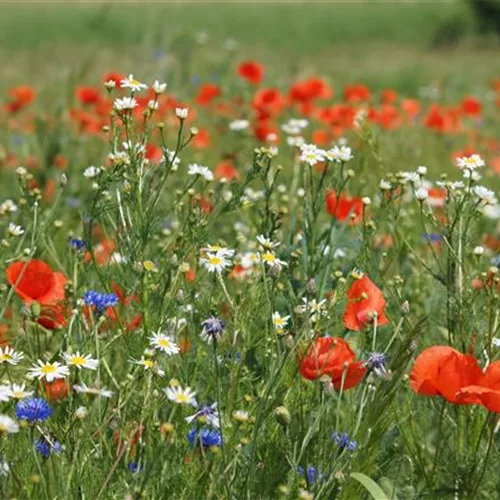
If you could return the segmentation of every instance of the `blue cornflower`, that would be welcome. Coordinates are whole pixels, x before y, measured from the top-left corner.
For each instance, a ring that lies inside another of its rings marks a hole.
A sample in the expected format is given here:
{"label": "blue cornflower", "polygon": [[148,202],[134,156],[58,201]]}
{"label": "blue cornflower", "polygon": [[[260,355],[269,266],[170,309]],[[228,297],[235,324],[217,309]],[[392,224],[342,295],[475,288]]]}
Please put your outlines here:
{"label": "blue cornflower", "polygon": [[79,238],[71,238],[70,241],[70,246],[77,251],[80,251],[86,248],[87,246],[86,242],[83,240]]}
{"label": "blue cornflower", "polygon": [[203,321],[201,324],[203,328],[201,335],[204,340],[209,341],[219,341],[222,334],[225,326],[223,321],[219,318],[212,316]]}
{"label": "blue cornflower", "polygon": [[59,454],[62,450],[62,446],[59,442],[54,439],[49,440],[44,437],[40,437],[34,444],[35,448],[44,458],[48,458],[52,453]]}
{"label": "blue cornflower", "polygon": [[27,420],[29,423],[42,422],[48,419],[52,415],[53,411],[47,402],[41,398],[28,398],[18,402],[16,408],[16,417],[21,420]]}
{"label": "blue cornflower", "polygon": [[391,372],[387,369],[386,362],[386,357],[384,353],[373,352],[369,355],[368,359],[365,364],[368,370],[373,371],[376,375],[386,379],[390,378]]}
{"label": "blue cornflower", "polygon": [[128,470],[132,473],[134,474],[140,472],[141,472],[144,470],[144,466],[143,465],[139,465],[139,463],[135,462],[129,462],[127,465]]}
{"label": "blue cornflower", "polygon": [[313,466],[309,466],[305,471],[303,467],[299,466],[297,469],[298,474],[305,477],[309,485],[313,485],[317,481],[325,481],[326,479],[321,469],[317,469]]}
{"label": "blue cornflower", "polygon": [[219,414],[217,408],[217,402],[210,404],[201,405],[201,407],[192,415],[185,418],[185,420],[189,425],[193,420],[203,418],[210,425],[217,428],[219,427]]}
{"label": "blue cornflower", "polygon": [[187,440],[191,445],[206,448],[221,446],[222,444],[222,438],[221,434],[218,430],[214,430],[207,428],[203,428],[199,430],[195,428],[192,428],[187,435]]}
{"label": "blue cornflower", "polygon": [[119,300],[116,294],[112,293],[103,293],[91,290],[84,293],[83,299],[86,304],[90,306],[94,306],[97,314],[99,315],[105,312],[108,307],[118,305]]}
{"label": "blue cornflower", "polygon": [[342,452],[345,448],[352,452],[356,450],[357,446],[357,442],[355,440],[351,440],[347,433],[342,433],[332,432],[332,439],[335,444],[337,444],[338,447]]}
{"label": "blue cornflower", "polygon": [[442,235],[438,233],[423,233],[422,236],[423,239],[432,242],[438,242],[442,239]]}

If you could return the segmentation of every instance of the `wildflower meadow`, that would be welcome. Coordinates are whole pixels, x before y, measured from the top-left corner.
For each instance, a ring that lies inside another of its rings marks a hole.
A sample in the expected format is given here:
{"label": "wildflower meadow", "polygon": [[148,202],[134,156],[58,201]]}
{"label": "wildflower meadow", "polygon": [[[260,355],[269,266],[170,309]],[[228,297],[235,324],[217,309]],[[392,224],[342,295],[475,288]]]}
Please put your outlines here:
{"label": "wildflower meadow", "polygon": [[[19,48],[4,32],[0,57],[5,68],[0,95],[0,499],[340,499],[345,500],[500,499],[500,203],[497,198],[500,170],[500,71],[497,40],[480,37],[463,46],[423,49],[416,42],[453,9],[452,21],[469,23],[461,3],[395,7],[370,2],[376,20],[400,7],[402,23],[384,46],[369,36],[370,12],[360,19],[363,7],[260,5],[241,7],[205,4],[157,11],[150,24],[140,21],[150,7],[43,7],[30,12],[8,5],[0,24],[7,30],[19,29]],[[340,23],[333,39],[321,38],[320,27],[338,7]],[[261,34],[242,28],[253,19],[262,19]],[[170,31],[156,28],[172,15],[179,23]],[[80,27],[84,24],[94,45],[86,45]],[[40,15],[39,36],[28,26]],[[295,28],[299,42],[286,35],[287,26]],[[412,22],[424,27],[412,39]],[[343,19],[352,21],[352,30],[343,28]],[[226,21],[217,25],[217,8]]]}

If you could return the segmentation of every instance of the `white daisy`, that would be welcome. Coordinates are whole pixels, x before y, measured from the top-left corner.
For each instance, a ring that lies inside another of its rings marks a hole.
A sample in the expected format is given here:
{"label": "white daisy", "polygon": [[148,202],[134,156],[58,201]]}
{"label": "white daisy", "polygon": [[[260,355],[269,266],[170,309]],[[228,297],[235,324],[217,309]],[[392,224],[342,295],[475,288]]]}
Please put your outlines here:
{"label": "white daisy", "polygon": [[4,215],[9,213],[13,213],[17,211],[18,209],[17,205],[10,199],[6,200],[0,204],[0,215]]}
{"label": "white daisy", "polygon": [[10,395],[10,386],[6,385],[1,385],[0,388],[0,402],[8,402],[11,396]]}
{"label": "white daisy", "polygon": [[233,131],[242,131],[248,128],[249,126],[249,121],[244,119],[238,119],[240,120],[235,120],[229,123],[229,129]]}
{"label": "white daisy", "polygon": [[16,365],[24,358],[24,354],[16,351],[12,348],[7,346],[8,347],[0,348],[0,365],[6,363],[12,365]]}
{"label": "white daisy", "polygon": [[324,161],[325,157],[325,151],[324,151],[313,144],[302,144],[300,147],[301,154],[300,157],[300,161],[306,163],[310,166],[313,166],[320,162]]}
{"label": "white daisy", "polygon": [[15,223],[10,222],[8,227],[8,231],[9,235],[14,236],[14,237],[22,235],[25,232],[22,226],[14,224]]}
{"label": "white daisy", "polygon": [[149,371],[150,370],[157,375],[161,377],[163,377],[165,373],[164,370],[160,369],[158,365],[154,360],[146,358],[143,355],[140,360],[131,360],[132,363],[138,365],[143,366],[145,371]]}
{"label": "white daisy", "polygon": [[184,405],[184,404],[188,405],[197,406],[197,403],[195,398],[196,392],[192,391],[190,387],[183,388],[179,386],[174,387],[168,387],[163,389],[166,395],[169,400],[178,404]]}
{"label": "white daisy", "polygon": [[271,241],[271,240],[263,235],[258,235],[256,238],[257,240],[263,248],[263,249],[267,250],[271,250],[274,248],[278,247],[280,244],[280,242],[275,242]]}
{"label": "white daisy", "polygon": [[33,395],[33,391],[26,391],[25,388],[25,384],[17,384],[13,383],[11,387],[9,387],[9,396],[14,399],[18,399],[18,400],[27,398],[32,396]]}
{"label": "white daisy", "polygon": [[169,355],[173,355],[179,353],[180,349],[178,345],[173,341],[171,337],[163,333],[153,333],[152,337],[150,337],[150,345],[154,348],[159,350]]}
{"label": "white daisy", "polygon": [[459,169],[463,170],[465,169],[470,170],[474,170],[478,168],[482,167],[486,164],[479,154],[473,154],[467,157],[462,157],[457,159],[457,165]]}
{"label": "white daisy", "polygon": [[134,109],[134,108],[138,106],[138,104],[135,98],[129,97],[125,97],[123,98],[119,98],[114,100],[114,106],[117,111],[130,111]]}
{"label": "white daisy", "polygon": [[279,259],[274,253],[270,251],[266,251],[260,255],[261,260],[270,267],[280,269],[284,266],[285,266],[289,265],[287,263]]}
{"label": "white daisy", "polygon": [[80,370],[84,368],[92,370],[96,370],[98,366],[99,362],[97,359],[93,359],[90,355],[83,355],[78,352],[76,353],[70,353],[66,352],[62,353],[62,357],[66,362],[68,366],[73,366]]}
{"label": "white daisy", "polygon": [[96,177],[101,173],[101,169],[100,168],[93,165],[91,165],[85,169],[83,175],[87,178],[92,178]]}
{"label": "white daisy", "polygon": [[167,87],[167,84],[165,83],[161,83],[157,80],[153,83],[152,87],[154,91],[156,94],[160,94],[164,93]]}
{"label": "white daisy", "polygon": [[283,316],[278,312],[273,312],[272,317],[272,321],[275,328],[278,332],[283,332],[287,325],[290,318],[290,316]]}
{"label": "white daisy", "polygon": [[202,176],[205,180],[210,181],[214,180],[214,176],[212,172],[208,167],[197,164],[190,164],[188,167],[188,175],[198,175]]}
{"label": "white daisy", "polygon": [[132,92],[137,92],[142,90],[143,89],[147,89],[148,87],[147,85],[135,79],[133,75],[131,74],[126,78],[122,80],[121,80],[120,84],[122,88],[130,88]]}
{"label": "white daisy", "polygon": [[60,379],[64,378],[69,375],[69,368],[66,366],[58,362],[48,363],[50,362],[45,363],[38,359],[38,364],[29,369],[28,374],[29,378],[37,378],[40,380],[44,379],[48,382],[52,382],[53,380]]}
{"label": "white daisy", "polygon": [[10,417],[6,415],[0,415],[0,433],[6,433],[8,434],[13,433],[17,433],[19,430],[19,424],[14,420]]}
{"label": "white daisy", "polygon": [[325,154],[326,158],[330,161],[334,161],[338,163],[344,163],[350,161],[353,157],[351,148],[346,146],[335,146],[329,150]]}
{"label": "white daisy", "polygon": [[207,253],[204,257],[200,258],[200,264],[206,269],[210,272],[221,272],[232,264],[230,260],[226,259],[223,255],[210,253]]}

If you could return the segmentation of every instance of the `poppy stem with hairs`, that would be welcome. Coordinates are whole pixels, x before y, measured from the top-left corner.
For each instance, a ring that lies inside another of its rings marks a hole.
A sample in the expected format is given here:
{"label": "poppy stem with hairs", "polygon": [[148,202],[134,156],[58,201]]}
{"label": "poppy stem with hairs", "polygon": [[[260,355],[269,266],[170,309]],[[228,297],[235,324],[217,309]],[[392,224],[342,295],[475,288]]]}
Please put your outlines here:
{"label": "poppy stem with hairs", "polygon": [[372,348],[372,352],[375,352],[376,350],[377,329],[377,316],[375,313],[373,321],[373,331]]}
{"label": "poppy stem with hairs", "polygon": [[494,439],[495,433],[495,427],[496,426],[492,425],[491,431],[485,456],[483,462],[483,466],[477,482],[472,494],[470,498],[475,498],[477,493],[478,492],[485,474],[489,459],[490,454]]}

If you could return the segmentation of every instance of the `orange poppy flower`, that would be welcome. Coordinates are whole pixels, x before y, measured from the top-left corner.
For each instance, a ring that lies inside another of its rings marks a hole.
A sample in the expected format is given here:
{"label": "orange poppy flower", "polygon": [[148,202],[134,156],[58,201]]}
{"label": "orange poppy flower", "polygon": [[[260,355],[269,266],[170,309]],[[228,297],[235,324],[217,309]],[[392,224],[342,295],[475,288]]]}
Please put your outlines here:
{"label": "orange poppy flower", "polygon": [[65,296],[65,291],[64,287],[67,280],[63,273],[53,271],[44,261],[33,259],[27,262],[18,261],[11,264],[6,270],[7,280],[25,303],[37,302],[42,305],[52,306],[63,300]]}
{"label": "orange poppy flower", "polygon": [[53,330],[61,328],[67,325],[67,318],[70,312],[67,307],[63,304],[59,303],[59,304],[48,306],[42,306],[40,314],[36,320],[38,324],[49,330]]}
{"label": "orange poppy flower", "polygon": [[302,376],[309,380],[313,380],[325,376],[331,377],[334,387],[339,390],[340,389],[346,390],[355,387],[362,379],[367,370],[362,361],[355,361],[355,353],[343,339],[336,337],[320,337],[315,339],[314,344],[310,346],[305,356],[299,358],[299,370]]}
{"label": "orange poppy flower", "polygon": [[221,92],[220,88],[216,85],[212,84],[205,84],[200,87],[197,97],[195,98],[195,102],[201,106],[208,106],[216,97],[220,96]]}
{"label": "orange poppy flower", "polygon": [[94,104],[98,103],[101,99],[101,93],[99,89],[95,87],[85,86],[77,86],[75,93],[76,97],[81,104],[86,105]]}
{"label": "orange poppy flower", "polygon": [[69,386],[65,379],[58,379],[49,383],[45,383],[45,391],[47,399],[53,401],[57,401],[65,399],[68,395],[69,390]]}
{"label": "orange poppy flower", "polygon": [[429,396],[439,395],[455,404],[470,404],[474,402],[463,396],[459,396],[459,391],[468,386],[477,384],[483,375],[476,359],[472,356],[464,354],[448,346],[433,346],[426,349],[417,357],[410,374],[410,383],[413,390],[419,394]]}
{"label": "orange poppy flower", "polygon": [[347,304],[344,313],[343,320],[345,325],[349,330],[358,331],[362,330],[373,318],[376,313],[377,316],[377,325],[380,326],[387,324],[388,320],[385,314],[385,310],[386,302],[382,293],[378,287],[371,281],[367,275],[363,275],[361,278],[354,281],[349,290],[347,296]]}
{"label": "orange poppy flower", "polygon": [[343,222],[349,219],[349,224],[352,225],[359,223],[362,217],[363,205],[361,198],[356,197],[352,197],[342,194],[338,198],[335,191],[331,190],[326,193],[325,200],[327,211],[339,221]]}
{"label": "orange poppy flower", "polygon": [[353,102],[368,101],[371,96],[369,89],[365,85],[359,84],[352,84],[354,85],[349,85],[344,88],[344,98],[346,101]]}
{"label": "orange poppy flower", "polygon": [[500,413],[500,361],[497,361],[490,364],[487,368],[484,374],[479,380],[477,385],[471,385],[460,389],[456,396],[457,402],[468,404],[480,404],[490,411]]}
{"label": "orange poppy flower", "polygon": [[463,99],[462,104],[462,112],[466,115],[473,117],[477,117],[480,116],[482,110],[482,106],[480,102],[475,98],[470,96]]}
{"label": "orange poppy flower", "polygon": [[257,86],[262,80],[264,71],[262,65],[254,61],[246,61],[238,66],[237,72],[239,76],[243,79]]}

